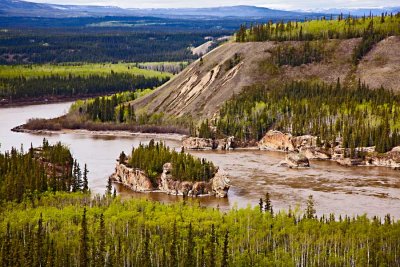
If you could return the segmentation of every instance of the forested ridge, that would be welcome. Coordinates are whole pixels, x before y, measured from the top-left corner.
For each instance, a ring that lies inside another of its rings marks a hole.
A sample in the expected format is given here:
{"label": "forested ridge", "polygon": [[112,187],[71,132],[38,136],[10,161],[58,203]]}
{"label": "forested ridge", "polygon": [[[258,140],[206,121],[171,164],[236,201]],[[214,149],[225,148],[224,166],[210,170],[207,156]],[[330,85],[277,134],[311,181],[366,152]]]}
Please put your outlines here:
{"label": "forested ridge", "polygon": [[114,64],[109,63],[97,64],[81,63],[78,62],[74,63],[8,66],[0,65],[0,98],[4,102],[9,103],[37,99],[69,98],[90,96],[130,90],[134,91],[140,89],[153,88],[158,86],[169,80],[172,74],[150,70],[145,70],[137,68],[135,64],[122,63]]}
{"label": "forested ridge", "polygon": [[[285,22],[272,23],[271,21],[265,24],[252,25],[248,28],[243,24],[235,36],[237,42],[281,41],[309,41],[333,39],[340,39],[361,38],[360,44],[354,49],[353,56],[353,61],[355,65],[372,49],[375,44],[389,36],[395,36],[400,34],[400,13],[394,14],[382,13],[381,17],[372,15],[359,17],[345,16],[342,14],[335,18],[331,16],[330,18],[324,17],[318,20],[313,20],[302,22]],[[288,46],[283,46],[286,56],[280,57],[281,51],[279,46],[277,51],[278,56],[274,61],[279,65],[290,65],[294,66],[321,61],[321,55],[322,47],[310,50],[309,43],[307,42],[301,54],[297,58],[304,58],[293,62],[293,58],[295,51],[293,48],[287,50]]]}
{"label": "forested ridge", "polygon": [[[130,156],[127,162],[129,166],[143,170],[144,170],[149,177],[154,180],[163,172],[163,165],[166,163],[171,163],[172,165],[171,175],[176,179],[182,181],[204,181],[208,182],[211,178],[213,178],[217,170],[213,163],[205,160],[197,158],[183,151],[179,152],[169,148],[162,142],[158,143],[151,139],[149,145],[140,144],[137,148],[133,148]],[[120,162],[124,162],[124,156],[120,157]]]}
{"label": "forested ridge", "polygon": [[11,102],[21,99],[26,99],[49,97],[64,97],[85,96],[99,94],[108,94],[113,92],[151,88],[157,87],[167,81],[170,78],[148,77],[140,75],[134,75],[126,73],[111,73],[105,76],[101,75],[91,75],[87,77],[77,76],[70,75],[66,77],[58,75],[53,75],[45,77],[25,78],[26,77],[10,78],[0,78],[0,97]]}
{"label": "forested ridge", "polygon": [[386,14],[379,16],[371,16],[373,15],[358,17],[346,16],[342,15],[335,17],[323,17],[319,19],[301,22],[295,21],[290,21],[286,23],[282,21],[275,23],[271,21],[265,24],[257,24],[248,26],[242,25],[235,35],[236,41],[241,42],[276,41],[305,41],[331,39],[345,39],[363,37],[367,34],[377,34],[385,36],[400,35],[399,23],[400,25],[400,13],[394,14]]}
{"label": "forested ridge", "polygon": [[[227,136],[234,136],[243,141],[260,140],[268,130],[273,129],[291,133],[296,136],[309,134],[319,137],[319,145],[331,146],[336,144],[337,140],[341,140],[342,146],[346,148],[351,148],[376,146],[376,152],[386,152],[396,146],[400,145],[400,123],[398,119],[400,112],[400,96],[383,88],[373,90],[359,81],[357,88],[349,88],[341,84],[339,80],[336,84],[328,84],[306,81],[300,82],[289,82],[282,86],[255,85],[247,88],[240,94],[235,96],[221,107],[218,118],[213,121],[204,121],[200,126],[197,135],[208,138],[220,135]],[[210,131],[213,124],[216,128],[216,132]]]}
{"label": "forested ridge", "polygon": [[269,195],[260,203],[261,207],[238,209],[222,212],[217,209],[203,208],[190,201],[167,205],[139,199],[123,200],[107,197],[94,197],[80,193],[49,193],[40,198],[18,204],[4,203],[0,209],[0,261],[2,266],[193,266],[368,266],[399,266],[400,224],[388,215],[384,219],[376,218],[369,219],[365,216],[349,217],[336,217],[332,214],[328,216],[316,217],[315,212],[316,207],[311,197],[304,212],[291,210],[273,213]]}
{"label": "forested ridge", "polygon": [[119,31],[106,28],[94,30],[85,27],[85,30],[79,29],[75,31],[69,31],[53,29],[44,30],[33,30],[29,31],[21,30],[12,30],[0,33],[0,64],[52,63],[69,62],[138,62],[181,61],[193,60],[198,57],[192,54],[188,47],[193,46],[197,46],[205,42],[203,37],[215,34],[218,36],[232,33],[222,30],[216,32],[212,30],[198,33],[194,32],[161,32],[155,30],[151,32],[134,32],[124,29]]}

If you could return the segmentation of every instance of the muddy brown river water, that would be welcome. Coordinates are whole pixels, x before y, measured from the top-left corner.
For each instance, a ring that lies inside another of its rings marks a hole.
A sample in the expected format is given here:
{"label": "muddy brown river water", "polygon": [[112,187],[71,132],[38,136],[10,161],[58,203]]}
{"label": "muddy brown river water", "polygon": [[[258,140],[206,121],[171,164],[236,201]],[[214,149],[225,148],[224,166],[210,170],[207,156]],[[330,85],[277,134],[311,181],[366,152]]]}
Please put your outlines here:
{"label": "muddy brown river water", "polygon": [[[370,216],[383,216],[388,213],[400,220],[400,171],[377,167],[343,167],[333,162],[327,161],[312,161],[310,169],[289,169],[281,167],[277,167],[277,163],[284,158],[284,154],[279,152],[255,151],[233,151],[225,152],[197,151],[189,152],[195,155],[210,160],[229,173],[232,185],[227,199],[218,199],[211,197],[203,197],[192,200],[204,206],[219,207],[222,211],[235,206],[244,207],[257,205],[259,200],[266,192],[270,192],[274,209],[285,209],[289,207],[303,209],[308,195],[313,194],[318,214],[330,214],[328,213],[355,215],[366,213]],[[156,140],[164,140],[170,147],[179,148],[181,144],[178,140],[164,136],[151,136],[133,135],[121,136],[111,133],[106,135],[83,132],[74,132],[58,134],[39,134],[17,133],[11,132],[11,128],[24,123],[30,118],[49,118],[61,115],[67,111],[71,103],[52,104],[0,109],[0,150],[4,152],[13,146],[19,148],[22,144],[25,149],[29,148],[31,143],[35,146],[39,146],[45,136],[51,142],[60,141],[70,147],[74,156],[82,164],[87,163],[89,170],[89,185],[93,193],[104,193],[108,177],[114,171],[115,161],[121,151],[130,152],[133,146],[137,146],[141,142],[146,144],[152,137]],[[160,193],[134,193],[120,186],[116,185],[119,194],[124,198],[137,197],[164,202],[182,201],[180,197],[170,196]]]}

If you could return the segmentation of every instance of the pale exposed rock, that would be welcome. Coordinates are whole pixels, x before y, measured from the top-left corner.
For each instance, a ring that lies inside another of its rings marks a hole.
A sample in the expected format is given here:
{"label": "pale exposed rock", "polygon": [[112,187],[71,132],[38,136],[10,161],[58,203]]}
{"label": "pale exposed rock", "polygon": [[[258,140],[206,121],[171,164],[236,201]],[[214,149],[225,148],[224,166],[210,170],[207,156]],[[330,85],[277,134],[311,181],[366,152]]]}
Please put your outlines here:
{"label": "pale exposed rock", "polygon": [[163,166],[163,171],[158,181],[158,185],[154,186],[151,181],[142,170],[130,168],[123,164],[117,163],[114,174],[109,178],[114,181],[120,183],[137,192],[153,191],[158,190],[165,193],[173,195],[195,196],[204,195],[213,195],[217,197],[226,197],[229,189],[230,180],[228,178],[226,173],[221,170],[218,170],[214,177],[209,182],[199,182],[181,181],[172,176],[171,172],[173,168],[172,163],[165,163]]}
{"label": "pale exposed rock", "polygon": [[234,136],[223,139],[218,139],[191,137],[187,138],[183,140],[182,144],[185,149],[192,150],[210,150],[214,149],[225,150],[233,149],[235,146],[235,141]]}
{"label": "pale exposed rock", "polygon": [[331,156],[329,152],[323,149],[315,147],[312,147],[308,148],[300,148],[300,153],[301,153],[309,159],[314,159],[327,160],[331,158]]}
{"label": "pale exposed rock", "polygon": [[280,162],[279,165],[283,167],[296,168],[305,168],[310,167],[309,159],[307,157],[300,153],[293,152],[287,154],[284,161]]}
{"label": "pale exposed rock", "polygon": [[294,151],[294,147],[292,141],[292,135],[290,134],[285,134],[279,131],[278,131],[270,130],[272,131],[268,131],[266,135],[259,141],[259,148],[263,150],[275,150],[290,151]]}
{"label": "pale exposed rock", "polygon": [[302,136],[292,137],[292,143],[295,149],[304,148],[313,148],[317,146],[317,137],[309,135],[304,135]]}
{"label": "pale exposed rock", "polygon": [[182,144],[185,149],[194,150],[209,150],[214,149],[218,147],[218,144],[212,139],[201,138],[195,137],[190,137],[183,140]]}
{"label": "pale exposed rock", "polygon": [[116,182],[121,183],[133,190],[139,192],[150,191],[154,190],[154,187],[151,181],[142,170],[130,168],[123,164],[117,164],[115,169],[115,173],[109,178]]}
{"label": "pale exposed rock", "polygon": [[211,182],[210,180],[212,192],[216,197],[220,197],[222,198],[227,197],[228,191],[230,187],[230,180],[225,172],[220,169],[216,174],[211,180]]}
{"label": "pale exposed rock", "polygon": [[336,160],[340,165],[347,166],[356,166],[365,165],[365,162],[361,159],[344,158],[341,158]]}
{"label": "pale exposed rock", "polygon": [[216,140],[217,149],[220,150],[230,150],[235,148],[236,147],[235,143],[235,139],[234,136],[232,136],[224,139],[220,139]]}
{"label": "pale exposed rock", "polygon": [[391,151],[392,152],[400,152],[400,146],[396,146],[398,147],[394,147]]}
{"label": "pale exposed rock", "polygon": [[400,170],[400,152],[399,150],[394,148],[389,152],[382,155],[377,155],[369,157],[366,158],[366,164],[369,165],[376,166],[389,167],[398,170]]}

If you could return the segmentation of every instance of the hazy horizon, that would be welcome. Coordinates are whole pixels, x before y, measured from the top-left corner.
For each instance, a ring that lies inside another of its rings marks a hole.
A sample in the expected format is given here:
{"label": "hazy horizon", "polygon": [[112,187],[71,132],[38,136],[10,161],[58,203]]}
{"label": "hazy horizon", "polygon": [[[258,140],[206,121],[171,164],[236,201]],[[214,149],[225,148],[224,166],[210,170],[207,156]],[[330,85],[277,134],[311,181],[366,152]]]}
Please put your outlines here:
{"label": "hazy horizon", "polygon": [[138,3],[127,0],[75,0],[71,1],[59,0],[30,0],[27,2],[43,3],[67,5],[85,5],[108,6],[114,6],[124,8],[188,8],[217,7],[230,6],[245,5],[263,7],[286,10],[312,10],[335,9],[353,9],[364,8],[369,9],[388,7],[395,7],[400,6],[398,0],[373,1],[367,0],[333,0],[328,3],[322,3],[316,0],[296,1],[298,0],[288,0],[283,3],[279,0],[271,0],[267,2],[260,0],[242,0],[233,2],[229,0],[221,0],[217,2],[209,0],[205,0],[195,6],[190,1],[178,0],[170,0],[166,1],[158,0],[145,0]]}

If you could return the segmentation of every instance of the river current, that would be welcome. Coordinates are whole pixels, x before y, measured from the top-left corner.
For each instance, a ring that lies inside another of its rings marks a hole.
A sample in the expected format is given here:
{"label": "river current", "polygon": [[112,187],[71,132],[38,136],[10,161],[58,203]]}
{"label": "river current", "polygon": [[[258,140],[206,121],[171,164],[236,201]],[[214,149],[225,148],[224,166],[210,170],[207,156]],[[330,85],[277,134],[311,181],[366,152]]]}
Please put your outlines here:
{"label": "river current", "polygon": [[[311,169],[290,169],[276,166],[284,157],[284,153],[261,151],[245,151],[239,150],[225,152],[201,151],[194,151],[190,153],[214,162],[218,166],[227,172],[231,181],[231,188],[227,199],[218,199],[211,197],[202,197],[195,199],[201,205],[218,208],[225,210],[234,207],[244,207],[257,205],[260,197],[264,196],[267,191],[271,194],[272,203],[275,210],[286,209],[290,206],[294,209],[303,210],[308,196],[313,194],[318,215],[332,213],[352,216],[366,214],[370,217],[376,215],[382,217],[388,213],[400,220],[400,171],[379,167],[343,167],[334,162],[326,161],[311,161]],[[85,132],[72,132],[56,134],[39,134],[17,133],[10,131],[14,127],[24,123],[31,118],[53,118],[66,113],[71,103],[56,103],[58,104],[35,105],[22,107],[4,108],[0,109],[0,150],[3,152],[14,147],[28,149],[31,143],[35,146],[40,146],[44,137],[52,143],[59,141],[68,146],[76,159],[82,164],[87,164],[90,172],[88,176],[90,189],[94,193],[104,193],[108,178],[115,168],[116,159],[122,150],[129,154],[132,148],[142,143],[148,143],[153,137],[156,141],[163,140],[170,147],[179,149],[181,145],[180,141],[164,136],[134,135],[101,134]],[[162,193],[134,193],[119,185],[115,185],[119,194],[124,198],[137,197],[163,202],[181,201],[181,197],[170,196]]]}

